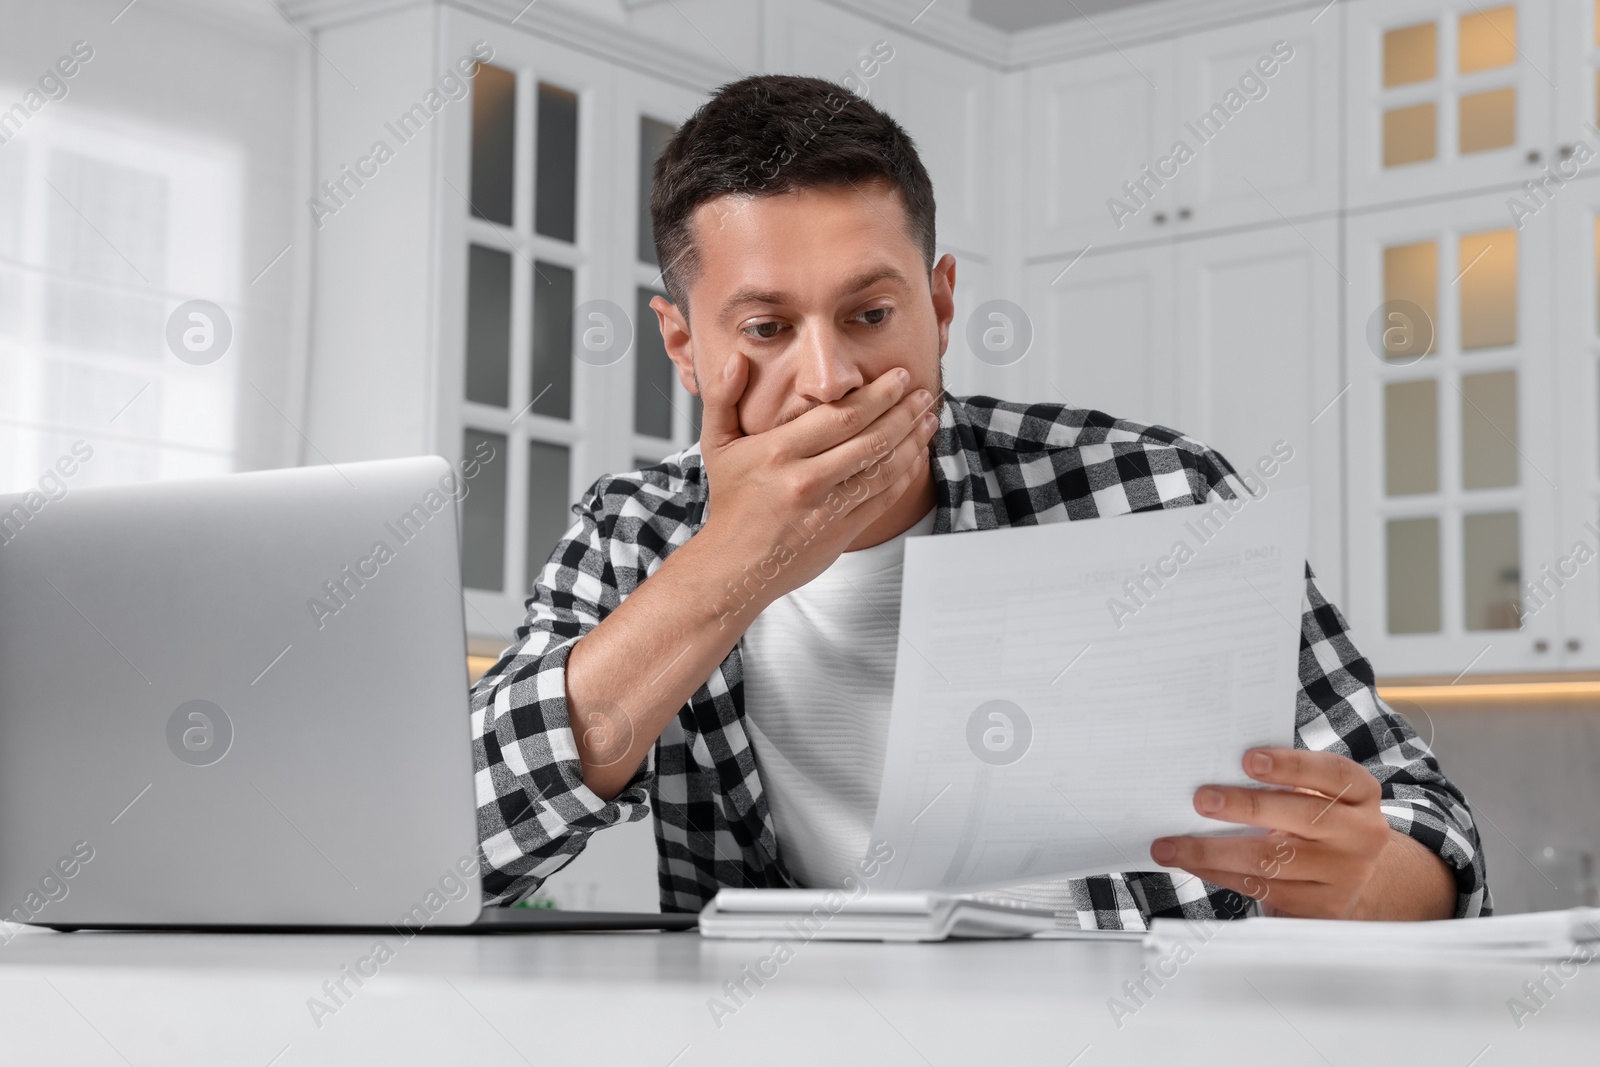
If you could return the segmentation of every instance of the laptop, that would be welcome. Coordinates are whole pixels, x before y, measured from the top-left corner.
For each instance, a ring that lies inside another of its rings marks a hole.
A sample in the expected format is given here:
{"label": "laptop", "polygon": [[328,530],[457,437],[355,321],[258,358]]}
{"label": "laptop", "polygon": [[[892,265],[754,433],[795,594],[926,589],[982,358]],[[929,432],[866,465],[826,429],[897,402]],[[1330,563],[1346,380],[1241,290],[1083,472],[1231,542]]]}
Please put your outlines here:
{"label": "laptop", "polygon": [[0,496],[0,919],[58,928],[180,928],[244,930],[397,929],[439,932],[527,929],[685,929],[695,915],[482,908],[457,515],[464,493],[493,491],[436,456],[289,469],[131,486],[74,488],[52,500],[37,494]]}

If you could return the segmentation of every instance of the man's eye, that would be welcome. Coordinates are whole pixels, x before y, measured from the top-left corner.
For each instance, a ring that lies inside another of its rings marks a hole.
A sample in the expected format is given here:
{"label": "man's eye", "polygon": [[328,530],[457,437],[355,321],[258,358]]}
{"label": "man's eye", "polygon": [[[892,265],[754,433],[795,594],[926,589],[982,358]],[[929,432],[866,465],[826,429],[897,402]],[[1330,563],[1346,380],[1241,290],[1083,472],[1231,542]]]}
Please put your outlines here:
{"label": "man's eye", "polygon": [[882,326],[890,316],[892,309],[888,307],[881,307],[867,310],[861,313],[860,317],[868,326]]}
{"label": "man's eye", "polygon": [[783,323],[776,321],[770,321],[750,325],[744,328],[744,333],[748,336],[762,340],[770,340],[776,338],[783,328]]}

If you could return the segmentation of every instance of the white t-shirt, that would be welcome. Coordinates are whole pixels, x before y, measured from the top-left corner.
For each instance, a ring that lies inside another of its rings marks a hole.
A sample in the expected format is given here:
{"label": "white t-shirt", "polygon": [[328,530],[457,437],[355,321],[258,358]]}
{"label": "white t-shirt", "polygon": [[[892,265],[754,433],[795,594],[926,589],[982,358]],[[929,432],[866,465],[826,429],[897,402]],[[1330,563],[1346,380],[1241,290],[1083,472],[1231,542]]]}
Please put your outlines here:
{"label": "white t-shirt", "polygon": [[[932,510],[905,532],[882,544],[841,554],[831,566],[806,585],[777,600],[756,617],[741,641],[746,721],[784,863],[801,886],[837,889],[867,851],[876,811],[887,742],[896,653],[905,544],[908,537],[932,534],[935,516]],[[1063,919],[1076,912],[1064,881],[975,894],[1054,908]]]}

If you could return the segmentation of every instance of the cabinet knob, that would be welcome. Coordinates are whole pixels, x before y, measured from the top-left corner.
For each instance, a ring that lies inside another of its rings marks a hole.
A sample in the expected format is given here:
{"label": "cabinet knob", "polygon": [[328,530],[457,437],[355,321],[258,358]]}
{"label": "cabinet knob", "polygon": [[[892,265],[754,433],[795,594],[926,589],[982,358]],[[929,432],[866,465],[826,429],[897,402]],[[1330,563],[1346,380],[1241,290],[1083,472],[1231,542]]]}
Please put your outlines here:
{"label": "cabinet knob", "polygon": [[1534,643],[1534,650],[1539,653],[1546,653],[1549,649],[1549,642],[1545,639],[1537,639]]}
{"label": "cabinet knob", "polygon": [[1538,164],[1542,158],[1540,151],[1536,149],[1532,149],[1527,152],[1526,159],[1529,164]]}
{"label": "cabinet knob", "polygon": [[1560,146],[1559,155],[1562,160],[1571,159],[1575,153],[1575,146],[1569,144]]}
{"label": "cabinet knob", "polygon": [[1165,212],[1158,212],[1152,217],[1155,224],[1160,225],[1165,223],[1167,219]]}
{"label": "cabinet knob", "polygon": [[1581,647],[1581,641],[1577,638],[1568,638],[1566,642],[1567,649],[1574,652],[1579,651]]}
{"label": "cabinet knob", "polygon": [[1192,214],[1191,209],[1187,207],[1181,207],[1178,212],[1178,218],[1181,220],[1186,220],[1190,218]]}

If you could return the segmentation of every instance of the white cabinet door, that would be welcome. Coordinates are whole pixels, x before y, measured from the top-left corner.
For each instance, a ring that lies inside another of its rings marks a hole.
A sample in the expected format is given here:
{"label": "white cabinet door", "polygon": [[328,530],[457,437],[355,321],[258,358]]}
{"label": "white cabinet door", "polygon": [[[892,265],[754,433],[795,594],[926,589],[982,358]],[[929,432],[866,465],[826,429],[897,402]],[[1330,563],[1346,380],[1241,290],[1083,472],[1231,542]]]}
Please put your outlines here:
{"label": "white cabinet door", "polygon": [[1194,150],[1180,170],[1180,205],[1175,219],[1180,232],[1193,232],[1330,212],[1338,206],[1340,159],[1338,111],[1342,40],[1334,11],[1313,22],[1312,13],[1298,10],[1284,15],[1198,33],[1179,39],[1173,138]]}
{"label": "white cabinet door", "polygon": [[1348,486],[1351,618],[1379,673],[1390,676],[1542,671],[1558,668],[1559,612],[1541,611],[1523,620],[1524,582],[1552,559],[1557,547],[1558,460],[1552,342],[1554,225],[1509,226],[1502,192],[1477,197],[1356,216],[1347,221],[1346,268],[1350,281],[1345,333],[1350,392],[1343,402],[1349,418]]}
{"label": "white cabinet door", "polygon": [[805,74],[832,80],[884,110],[905,128],[933,182],[937,208],[937,253],[952,251],[960,257],[992,261],[996,251],[995,197],[990,190],[993,178],[996,71],[828,4],[807,0],[787,0],[767,6],[767,68],[773,72]]}
{"label": "white cabinet door", "polygon": [[1168,165],[1167,179],[1155,173],[1173,145],[1173,44],[1169,41],[1059,62],[1027,71],[1027,136],[1023,145],[1023,255],[1030,256],[1076,251],[1091,245],[1099,248],[1170,236],[1176,206],[1175,163]]}
{"label": "white cabinet door", "polygon": [[1342,387],[1336,338],[1339,300],[1344,283],[1338,265],[1338,227],[1332,219],[1180,242],[1177,247],[1177,428],[1217,449],[1241,472],[1281,457],[1282,443],[1293,448],[1293,456],[1270,481],[1268,489],[1308,484],[1313,488],[1311,562],[1329,596],[1337,596],[1341,576],[1339,395]]}
{"label": "white cabinet door", "polygon": [[1061,264],[1034,265],[1025,272],[1026,307],[1034,328],[1033,348],[1023,362],[1028,398],[1100,410],[1116,417],[1173,426],[1175,417],[1174,314],[1174,253],[1170,243],[1157,246],[1086,256],[1064,272]]}
{"label": "white cabinet door", "polygon": [[[990,191],[993,145],[994,72],[973,62],[935,49],[917,40],[899,37],[876,55],[893,57],[879,63],[877,76],[869,82],[872,101],[896,119],[911,136],[934,185],[937,208],[937,250],[989,256],[995,253],[994,198]],[[896,36],[885,31],[885,41]]]}
{"label": "white cabinet door", "polygon": [[[1556,107],[1554,135],[1558,163],[1562,156],[1562,149],[1572,150],[1581,142],[1600,154],[1600,136],[1593,127],[1600,124],[1600,0],[1573,0],[1556,5],[1554,96]],[[1600,173],[1600,157],[1585,164],[1581,170],[1586,177]],[[1569,174],[1575,165],[1569,163],[1566,168],[1555,171],[1559,175]]]}
{"label": "white cabinet door", "polygon": [[894,34],[878,23],[817,0],[783,0],[782,4],[764,4],[765,19],[763,53],[765,69],[770,72],[815,76],[838,82],[862,96],[873,99],[875,77],[863,77],[856,63],[870,55],[876,42],[884,40],[898,51],[904,36]]}
{"label": "white cabinet door", "polygon": [[1555,228],[1558,288],[1556,302],[1558,379],[1562,436],[1561,509],[1557,542],[1558,556],[1547,561],[1554,578],[1546,576],[1542,567],[1526,577],[1549,588],[1559,602],[1564,631],[1560,664],[1567,669],[1600,669],[1600,558],[1588,558],[1577,548],[1580,541],[1589,552],[1600,553],[1600,268],[1600,182],[1581,182],[1562,189],[1560,202],[1529,221],[1526,228],[1551,227]]}
{"label": "white cabinet door", "polygon": [[1026,391],[1021,364],[1038,356],[1030,354],[1015,363],[1003,358],[996,358],[983,346],[981,331],[993,324],[987,316],[996,296],[994,272],[988,264],[956,252],[956,276],[954,312],[942,365],[946,390],[957,396],[978,394],[1012,400],[1039,399]]}
{"label": "white cabinet door", "polygon": [[1554,0],[1467,4],[1437,0],[1357,0],[1343,6],[1346,29],[1346,116],[1349,204],[1356,207],[1521,182],[1536,176],[1549,157],[1554,71],[1551,59]]}

